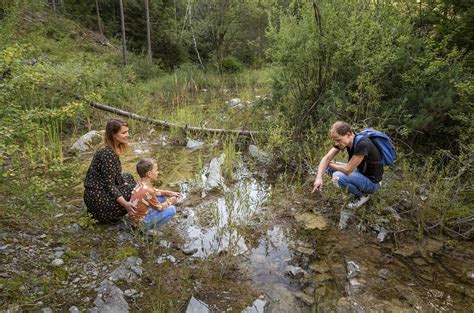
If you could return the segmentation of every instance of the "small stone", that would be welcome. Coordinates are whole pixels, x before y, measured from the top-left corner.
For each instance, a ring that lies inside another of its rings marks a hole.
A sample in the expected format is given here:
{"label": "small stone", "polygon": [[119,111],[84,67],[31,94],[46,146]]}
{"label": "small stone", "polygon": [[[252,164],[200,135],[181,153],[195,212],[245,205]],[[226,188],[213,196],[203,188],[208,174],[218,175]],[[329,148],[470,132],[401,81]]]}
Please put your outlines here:
{"label": "small stone", "polygon": [[171,244],[165,240],[160,240],[159,243],[160,246],[166,248],[170,248]]}
{"label": "small stone", "polygon": [[380,269],[378,272],[379,277],[380,277],[386,280],[387,279],[388,279],[389,274],[389,270],[387,269]]}
{"label": "small stone", "polygon": [[146,233],[147,237],[152,238],[160,237],[163,236],[163,232],[160,231],[156,229],[150,229],[146,231]]}
{"label": "small stone", "polygon": [[58,266],[58,267],[63,265],[64,263],[64,261],[62,259],[58,258],[56,260],[55,258],[52,262],[53,267],[54,266]]}
{"label": "small stone", "polygon": [[45,234],[43,234],[39,236],[39,239],[43,239],[46,238],[47,235]]}
{"label": "small stone", "polygon": [[72,313],[79,313],[80,311],[76,306],[72,306],[69,308],[69,312]]}
{"label": "small stone", "polygon": [[208,305],[205,303],[197,299],[192,296],[188,304],[186,311],[186,313],[209,313],[211,312]]}
{"label": "small stone", "polygon": [[170,255],[168,256],[167,257],[167,258],[170,262],[174,264],[176,261],[175,257],[174,257]]}
{"label": "small stone", "polygon": [[474,271],[470,271],[467,273],[467,277],[472,280],[474,280]]}
{"label": "small stone", "polygon": [[124,294],[126,297],[133,298],[138,294],[138,291],[134,289],[128,289],[124,291]]}
{"label": "small stone", "polygon": [[130,233],[126,232],[120,232],[118,236],[118,240],[123,242],[124,241],[130,241],[134,238],[133,237]]}
{"label": "small stone", "polygon": [[188,140],[186,147],[188,149],[194,150],[199,149],[203,147],[204,147],[204,142],[199,141],[190,139],[191,140]]}
{"label": "small stone", "polygon": [[287,273],[291,276],[295,278],[299,278],[304,276],[305,271],[302,268],[294,266],[288,266],[286,270],[286,274]]}
{"label": "small stone", "polygon": [[38,312],[41,313],[51,313],[54,311],[49,307],[45,307],[47,308],[43,308]]}
{"label": "small stone", "polygon": [[342,230],[346,228],[350,219],[353,215],[352,211],[346,210],[341,210],[340,214],[339,229]]}
{"label": "small stone", "polygon": [[73,225],[72,223],[69,227],[77,233],[79,233],[81,230],[81,226],[79,224],[75,223]]}
{"label": "small stone", "polygon": [[185,248],[182,249],[183,254],[187,255],[191,255],[195,254],[198,250],[197,248],[189,247]]}
{"label": "small stone", "polygon": [[388,234],[388,231],[383,227],[381,227],[379,232],[377,236],[377,241],[379,242],[383,242],[386,238]]}
{"label": "small stone", "polygon": [[64,255],[64,251],[57,251],[56,253],[55,251],[54,257],[56,258],[60,258]]}
{"label": "small stone", "polygon": [[348,261],[346,266],[347,268],[347,278],[350,279],[355,277],[359,275],[360,273],[360,268],[358,264],[357,264],[353,261]]}

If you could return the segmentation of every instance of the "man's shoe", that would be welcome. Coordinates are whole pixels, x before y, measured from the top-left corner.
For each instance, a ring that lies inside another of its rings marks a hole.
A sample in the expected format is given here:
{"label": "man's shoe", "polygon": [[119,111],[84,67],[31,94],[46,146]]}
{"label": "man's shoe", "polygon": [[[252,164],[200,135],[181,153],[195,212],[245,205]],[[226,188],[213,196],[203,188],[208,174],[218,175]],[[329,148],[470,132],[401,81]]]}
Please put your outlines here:
{"label": "man's shoe", "polygon": [[369,200],[370,196],[371,195],[366,194],[359,198],[357,198],[350,202],[347,206],[349,209],[353,209],[361,207],[364,204]]}

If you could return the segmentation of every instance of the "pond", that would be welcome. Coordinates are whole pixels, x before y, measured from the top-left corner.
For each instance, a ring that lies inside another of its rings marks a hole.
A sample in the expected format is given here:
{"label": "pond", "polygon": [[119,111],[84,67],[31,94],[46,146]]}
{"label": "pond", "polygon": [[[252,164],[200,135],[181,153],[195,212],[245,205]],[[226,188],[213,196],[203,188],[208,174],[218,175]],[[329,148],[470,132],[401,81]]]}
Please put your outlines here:
{"label": "pond", "polygon": [[[264,307],[265,312],[355,311],[360,312],[381,311],[402,312],[425,311],[470,311],[474,296],[472,272],[474,268],[472,243],[462,243],[450,246],[440,240],[431,239],[403,244],[389,240],[380,244],[372,232],[359,232],[355,227],[342,231],[337,229],[337,214],[327,214],[317,208],[310,194],[294,195],[278,189],[276,185],[264,178],[264,168],[258,167],[243,151],[235,157],[232,177],[220,180],[215,190],[203,192],[210,171],[209,166],[212,159],[222,155],[218,146],[208,146],[198,150],[188,150],[183,147],[170,146],[161,139],[154,142],[136,142],[131,145],[131,153],[122,159],[123,171],[133,173],[136,162],[144,156],[157,159],[160,170],[160,189],[180,190],[183,196],[175,220],[167,226],[165,239],[174,243],[175,250],[157,250],[156,257],[170,254],[179,255],[179,263],[164,266],[157,274],[176,278],[174,282],[182,287],[180,295],[163,289],[169,301],[188,301],[191,294],[207,303],[213,311],[226,311],[239,312],[247,306],[250,313],[252,304],[255,313]],[[302,213],[309,218],[324,219],[328,226],[323,228],[309,228],[305,221],[298,218]]]}

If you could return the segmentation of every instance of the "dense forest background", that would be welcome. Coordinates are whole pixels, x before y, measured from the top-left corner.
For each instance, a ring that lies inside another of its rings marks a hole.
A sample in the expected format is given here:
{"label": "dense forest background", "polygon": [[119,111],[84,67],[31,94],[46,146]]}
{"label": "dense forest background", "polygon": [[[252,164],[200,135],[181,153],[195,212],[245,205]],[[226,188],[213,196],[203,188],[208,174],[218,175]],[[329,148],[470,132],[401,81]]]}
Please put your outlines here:
{"label": "dense forest background", "polygon": [[[0,2],[0,77],[1,127],[0,158],[4,191],[15,206],[29,206],[33,200],[48,199],[41,195],[71,181],[72,166],[64,163],[64,141],[91,126],[93,118],[87,100],[97,100],[134,112],[187,124],[205,125],[219,128],[242,127],[268,131],[268,136],[256,139],[268,150],[273,151],[277,164],[302,169],[315,166],[324,149],[328,126],[336,120],[347,120],[357,129],[367,126],[374,126],[390,134],[398,146],[401,159],[408,162],[413,176],[426,178],[424,184],[439,185],[445,195],[456,189],[454,208],[447,199],[435,204],[437,212],[449,207],[453,216],[470,216],[473,211],[466,207],[472,197],[473,124],[474,8],[470,0],[367,1],[355,0],[147,0],[60,0],[4,1]],[[254,96],[256,87],[267,92],[255,109],[237,120],[221,118],[221,108],[204,112],[184,106],[194,102],[202,90],[211,90],[210,96],[222,98],[245,94]],[[14,194],[23,187],[31,191],[28,196]],[[126,38],[126,60],[122,52],[122,38]],[[121,3],[125,24],[121,23]],[[22,177],[29,177],[27,187]],[[151,31],[147,40],[147,25]]]}

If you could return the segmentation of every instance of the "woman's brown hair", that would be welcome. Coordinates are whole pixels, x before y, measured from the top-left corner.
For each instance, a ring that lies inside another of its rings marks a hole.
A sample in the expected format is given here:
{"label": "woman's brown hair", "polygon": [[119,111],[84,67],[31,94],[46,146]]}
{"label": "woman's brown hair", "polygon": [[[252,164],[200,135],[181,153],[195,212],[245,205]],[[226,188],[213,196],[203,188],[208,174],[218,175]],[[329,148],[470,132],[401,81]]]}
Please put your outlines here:
{"label": "woman's brown hair", "polygon": [[114,140],[113,136],[120,131],[121,127],[124,126],[128,127],[128,125],[125,121],[118,119],[112,119],[107,122],[102,144],[98,147],[101,148],[107,146],[111,147],[117,155],[121,155],[126,152],[128,148],[128,144],[124,144],[120,143],[116,144]]}

